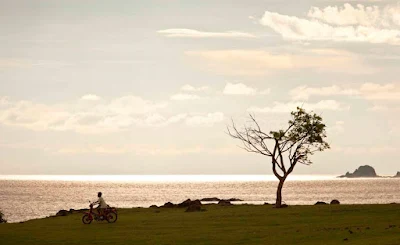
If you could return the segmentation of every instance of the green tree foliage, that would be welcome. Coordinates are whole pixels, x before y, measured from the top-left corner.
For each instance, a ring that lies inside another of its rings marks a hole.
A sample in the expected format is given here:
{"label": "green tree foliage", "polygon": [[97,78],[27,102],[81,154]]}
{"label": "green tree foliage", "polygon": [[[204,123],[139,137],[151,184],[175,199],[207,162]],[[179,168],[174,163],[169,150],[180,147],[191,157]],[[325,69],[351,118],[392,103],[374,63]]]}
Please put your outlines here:
{"label": "green tree foliage", "polygon": [[241,141],[245,150],[249,152],[261,154],[271,158],[272,171],[279,181],[276,200],[276,207],[282,207],[282,191],[283,185],[289,174],[294,170],[295,166],[299,163],[308,165],[313,164],[309,157],[316,152],[331,148],[325,140],[326,136],[326,126],[322,121],[322,117],[312,112],[307,112],[303,109],[298,107],[295,111],[291,112],[291,118],[288,122],[288,128],[275,131],[271,131],[267,133],[263,131],[254,116],[250,115],[251,121],[251,125],[245,125],[243,129],[239,130],[233,121],[231,129],[228,126],[228,132],[230,136]]}

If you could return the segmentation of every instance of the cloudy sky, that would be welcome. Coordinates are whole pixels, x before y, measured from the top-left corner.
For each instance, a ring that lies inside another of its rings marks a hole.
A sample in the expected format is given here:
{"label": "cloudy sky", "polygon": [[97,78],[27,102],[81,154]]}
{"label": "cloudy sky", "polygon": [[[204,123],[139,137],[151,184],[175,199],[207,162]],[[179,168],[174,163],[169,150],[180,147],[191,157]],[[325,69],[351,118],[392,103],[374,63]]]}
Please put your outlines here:
{"label": "cloudy sky", "polygon": [[393,174],[400,169],[400,77],[400,1],[344,1],[340,0],[286,1],[279,0],[219,1],[152,1],[70,1],[0,1],[0,174],[271,174],[269,159],[245,152],[238,147],[239,143],[226,136],[226,126],[232,118],[239,124],[244,124],[249,113],[254,114],[266,131],[275,130],[285,126],[290,112],[299,105],[322,115],[328,127],[328,140],[333,149],[313,156],[313,166],[297,166],[296,174],[340,174],[364,164],[373,165],[379,174]]}

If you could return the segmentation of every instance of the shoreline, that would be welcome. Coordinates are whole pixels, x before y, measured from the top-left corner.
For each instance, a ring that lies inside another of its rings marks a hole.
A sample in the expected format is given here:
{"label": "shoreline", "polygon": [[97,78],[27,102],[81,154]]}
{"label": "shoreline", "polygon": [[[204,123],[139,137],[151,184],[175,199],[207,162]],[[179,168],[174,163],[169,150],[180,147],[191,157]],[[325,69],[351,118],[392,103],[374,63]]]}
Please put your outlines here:
{"label": "shoreline", "polygon": [[217,245],[234,244],[244,244],[248,245],[271,244],[320,245],[322,240],[325,245],[342,244],[345,240],[354,245],[371,244],[399,244],[400,218],[399,205],[382,204],[356,205],[327,205],[305,206],[297,205],[279,209],[274,208],[270,205],[235,205],[223,206],[215,205],[203,205],[199,211],[190,212],[185,208],[136,208],[118,209],[118,219],[115,223],[99,222],[95,221],[88,225],[82,222],[83,215],[79,213],[58,217],[38,219],[28,221],[21,223],[0,224],[0,236],[4,245],[17,245],[21,244],[30,245],[53,244],[61,245],[68,244],[106,244],[121,245],[129,243],[136,244],[171,244],[182,245],[213,244]]}
{"label": "shoreline", "polygon": [[[81,209],[60,210],[55,214],[47,216],[30,219],[12,222],[9,221],[5,224],[18,224],[18,223],[22,224],[26,222],[41,220],[60,217],[64,217],[74,215],[82,214],[90,210],[86,208]],[[287,205],[287,207],[280,209],[283,209],[292,207],[296,207],[329,206],[354,207],[357,206],[385,206],[400,205],[400,203],[377,203],[361,204],[357,203],[353,204],[346,203],[334,204],[324,203],[326,204],[317,203],[322,201],[316,201],[316,204],[302,205],[297,204],[293,205]],[[139,207],[123,208],[115,207],[119,211],[140,210],[165,209],[163,210],[175,209],[184,211],[186,207],[180,207],[175,204],[177,206],[171,207],[166,207],[153,205],[148,207]],[[274,204],[270,203],[258,204],[252,204],[246,203],[238,204],[234,202],[230,205],[220,205],[214,202],[212,203],[202,202],[202,206],[206,208],[209,206],[221,206],[219,207],[230,206],[230,207],[239,206],[255,207],[264,206],[269,206],[273,208]],[[65,211],[68,213],[65,215],[58,215],[56,214],[61,211]]]}

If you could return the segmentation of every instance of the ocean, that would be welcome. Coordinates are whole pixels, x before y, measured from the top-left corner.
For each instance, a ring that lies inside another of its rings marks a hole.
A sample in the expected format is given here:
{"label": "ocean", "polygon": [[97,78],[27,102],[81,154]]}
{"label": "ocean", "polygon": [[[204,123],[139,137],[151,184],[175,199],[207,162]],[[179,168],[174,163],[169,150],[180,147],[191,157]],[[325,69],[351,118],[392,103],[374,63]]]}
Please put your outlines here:
{"label": "ocean", "polygon": [[[54,215],[58,210],[88,208],[89,201],[97,201],[97,192],[101,191],[107,203],[113,206],[122,208],[141,207],[148,207],[153,204],[161,205],[168,201],[179,203],[187,199],[199,199],[207,197],[230,198],[238,198],[243,200],[234,204],[253,204],[274,203],[277,183],[275,176],[241,175],[188,175],[132,176],[123,175],[113,176],[37,176],[20,176],[2,175],[0,179],[0,209],[6,216],[8,222],[17,222]],[[400,203],[400,178],[346,179],[340,179],[333,176],[291,176],[287,181],[283,190],[283,201],[289,205],[312,205],[318,201],[329,202],[334,199],[338,199],[342,204],[371,204]]]}

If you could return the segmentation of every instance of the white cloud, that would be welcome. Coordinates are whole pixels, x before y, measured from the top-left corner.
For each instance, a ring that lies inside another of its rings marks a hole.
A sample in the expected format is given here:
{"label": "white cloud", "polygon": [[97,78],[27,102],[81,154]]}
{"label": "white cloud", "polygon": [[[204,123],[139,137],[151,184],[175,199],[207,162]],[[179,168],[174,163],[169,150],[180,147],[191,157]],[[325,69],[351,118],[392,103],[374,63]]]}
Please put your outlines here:
{"label": "white cloud", "polygon": [[389,108],[386,106],[379,105],[375,105],[367,109],[370,111],[379,112],[377,111],[381,112],[386,111],[384,112],[389,111]]}
{"label": "white cloud", "polygon": [[371,6],[366,6],[361,4],[353,5],[346,3],[342,6],[328,6],[324,8],[312,7],[308,13],[308,17],[320,20],[327,23],[335,25],[359,25],[363,26],[380,28],[395,27],[400,26],[400,4],[392,5],[388,5],[381,7],[375,5]]}
{"label": "white cloud", "polygon": [[195,100],[200,99],[200,96],[192,94],[185,94],[179,93],[181,94],[176,94],[171,96],[170,99],[173,100],[181,101],[188,100]]}
{"label": "white cloud", "polygon": [[[336,85],[331,86],[327,87],[316,87],[300,86],[292,89],[289,93],[293,100],[308,100],[312,96],[326,96],[341,95],[354,96],[358,98],[363,98],[367,100],[376,101],[400,101],[400,87],[393,83],[385,84],[369,83],[365,83],[360,86],[356,88],[343,88]],[[382,110],[383,108],[374,107],[369,110]]]}
{"label": "white cloud", "polygon": [[242,83],[227,83],[224,88],[223,93],[223,94],[228,95],[254,95],[259,94],[263,95],[268,94],[270,93],[270,89],[267,89],[259,92],[256,88],[253,88],[246,85]]}
{"label": "white cloud", "polygon": [[187,84],[183,86],[182,85],[181,90],[187,92],[192,92],[205,91],[209,89],[209,87],[207,86],[195,87],[188,84]]}
{"label": "white cloud", "polygon": [[347,105],[343,105],[340,103],[334,100],[323,100],[316,103],[291,102],[283,103],[279,102],[275,102],[274,101],[273,106],[265,107],[262,108],[253,106],[248,109],[249,112],[262,113],[288,113],[294,110],[298,107],[300,107],[309,110],[328,110],[337,111],[348,110],[350,107]]}
{"label": "white cloud", "polygon": [[378,6],[365,6],[361,4],[354,6],[348,3],[344,3],[343,7],[337,6],[328,6],[324,8],[312,7],[311,8],[308,13],[307,16],[314,19],[318,19],[330,24],[339,25],[354,25],[373,26],[380,18],[380,10]]}
{"label": "white cloud", "polygon": [[389,84],[385,84],[365,83],[360,87],[360,91],[362,95],[365,99],[376,101],[400,101],[400,86],[396,86],[396,85],[391,83]]}
{"label": "white cloud", "polygon": [[5,108],[0,111],[0,121],[2,124],[20,126],[36,130],[45,130],[52,125],[57,126],[59,122],[67,120],[71,117],[70,113],[60,108],[56,107],[50,107],[46,105],[32,102],[28,101],[20,101],[14,102],[9,100]]}
{"label": "white cloud", "polygon": [[82,100],[94,101],[97,101],[101,99],[102,98],[98,96],[93,94],[87,94],[81,97]]}
{"label": "white cloud", "polygon": [[66,104],[47,105],[30,101],[19,101],[3,100],[8,102],[4,103],[0,111],[0,123],[11,126],[17,126],[40,131],[46,130],[65,131],[73,131],[81,133],[107,133],[122,130],[133,125],[145,124],[142,122],[154,123],[155,118],[142,119],[147,115],[166,107],[167,103],[156,103],[142,99],[143,98],[132,96],[125,96],[108,101],[101,101],[97,103],[84,103],[80,100]]}
{"label": "white cloud", "polygon": [[9,98],[7,97],[0,97],[0,106],[5,106],[9,105],[10,101],[9,103]]}
{"label": "white cloud", "polygon": [[293,89],[289,92],[289,93],[293,100],[307,100],[312,96],[321,96],[342,95],[357,95],[361,93],[358,90],[354,89],[343,89],[336,85],[331,85],[333,86],[316,88],[305,86],[300,86]]}
{"label": "white cloud", "polygon": [[218,32],[211,32],[201,31],[190,29],[182,29],[177,28],[173,29],[160,30],[157,32],[164,35],[167,37],[174,37],[195,38],[256,38],[256,36],[252,34],[241,32],[236,31]]}
{"label": "white cloud", "polygon": [[[396,45],[400,44],[400,30],[396,27],[389,25],[383,25],[386,27],[372,26],[371,22],[383,22],[386,20],[376,16],[376,8],[366,8],[359,6],[358,8],[348,7],[352,5],[346,5],[342,10],[334,7],[329,7],[325,9],[313,8],[309,11],[308,15],[312,17],[310,20],[293,16],[284,15],[279,13],[266,11],[260,20],[260,24],[269,27],[286,39],[293,40],[307,41],[320,40],[378,43],[384,43]],[[399,11],[392,9],[392,22],[396,24],[399,19],[398,15]],[[320,22],[321,19],[328,23]],[[370,25],[362,25],[368,23]]]}
{"label": "white cloud", "polygon": [[257,90],[246,85],[242,83],[232,84],[234,83],[227,83],[223,91],[223,94],[230,95],[255,95]]}
{"label": "white cloud", "polygon": [[188,116],[188,115],[183,113],[166,118],[165,117],[161,115],[156,113],[156,114],[147,115],[144,119],[136,121],[136,124],[145,127],[164,127],[166,126],[184,121]]}
{"label": "white cloud", "polygon": [[292,52],[281,52],[277,54],[262,50],[219,50],[189,51],[185,53],[190,57],[193,57],[202,62],[200,65],[214,72],[229,75],[239,75],[256,76],[268,74],[273,71],[282,70],[309,69],[313,69],[319,71],[330,72],[361,73],[372,73],[377,70],[362,63],[364,62],[356,55],[345,51],[328,49],[311,49],[313,50],[299,51],[297,55]]}
{"label": "white cloud", "polygon": [[104,99],[96,103],[86,103],[80,100],[66,104],[59,104],[49,105],[37,103],[30,101],[13,101],[5,97],[0,97],[0,124],[25,128],[36,131],[72,131],[83,134],[100,134],[117,132],[129,129],[133,127],[164,127],[172,124],[183,123],[189,126],[211,126],[224,120],[224,114],[220,112],[210,113],[182,113],[168,116],[162,115],[159,111],[166,107],[167,103],[158,103],[150,101],[134,96],[125,96],[108,101]]}
{"label": "white cloud", "polygon": [[175,123],[179,122],[183,120],[187,117],[187,114],[181,113],[183,114],[179,114],[171,117],[167,120],[168,125],[170,123]]}
{"label": "white cloud", "polygon": [[97,143],[99,144],[90,143],[76,142],[72,144],[66,144],[63,142],[48,144],[39,143],[31,144],[25,142],[23,143],[18,143],[0,142],[0,148],[5,149],[29,149],[40,150],[50,154],[69,155],[91,154],[110,155],[131,154],[141,156],[176,156],[192,154],[207,154],[230,155],[241,155],[246,153],[238,150],[236,146],[228,146],[212,147],[200,145],[194,146],[183,146],[159,144],[158,143],[152,144],[121,144],[113,142],[114,143]]}
{"label": "white cloud", "polygon": [[217,123],[219,123],[223,121],[224,119],[224,114],[221,112],[216,112],[214,113],[209,113],[206,115],[197,115],[189,117],[186,120],[186,124],[190,126],[211,126]]}

